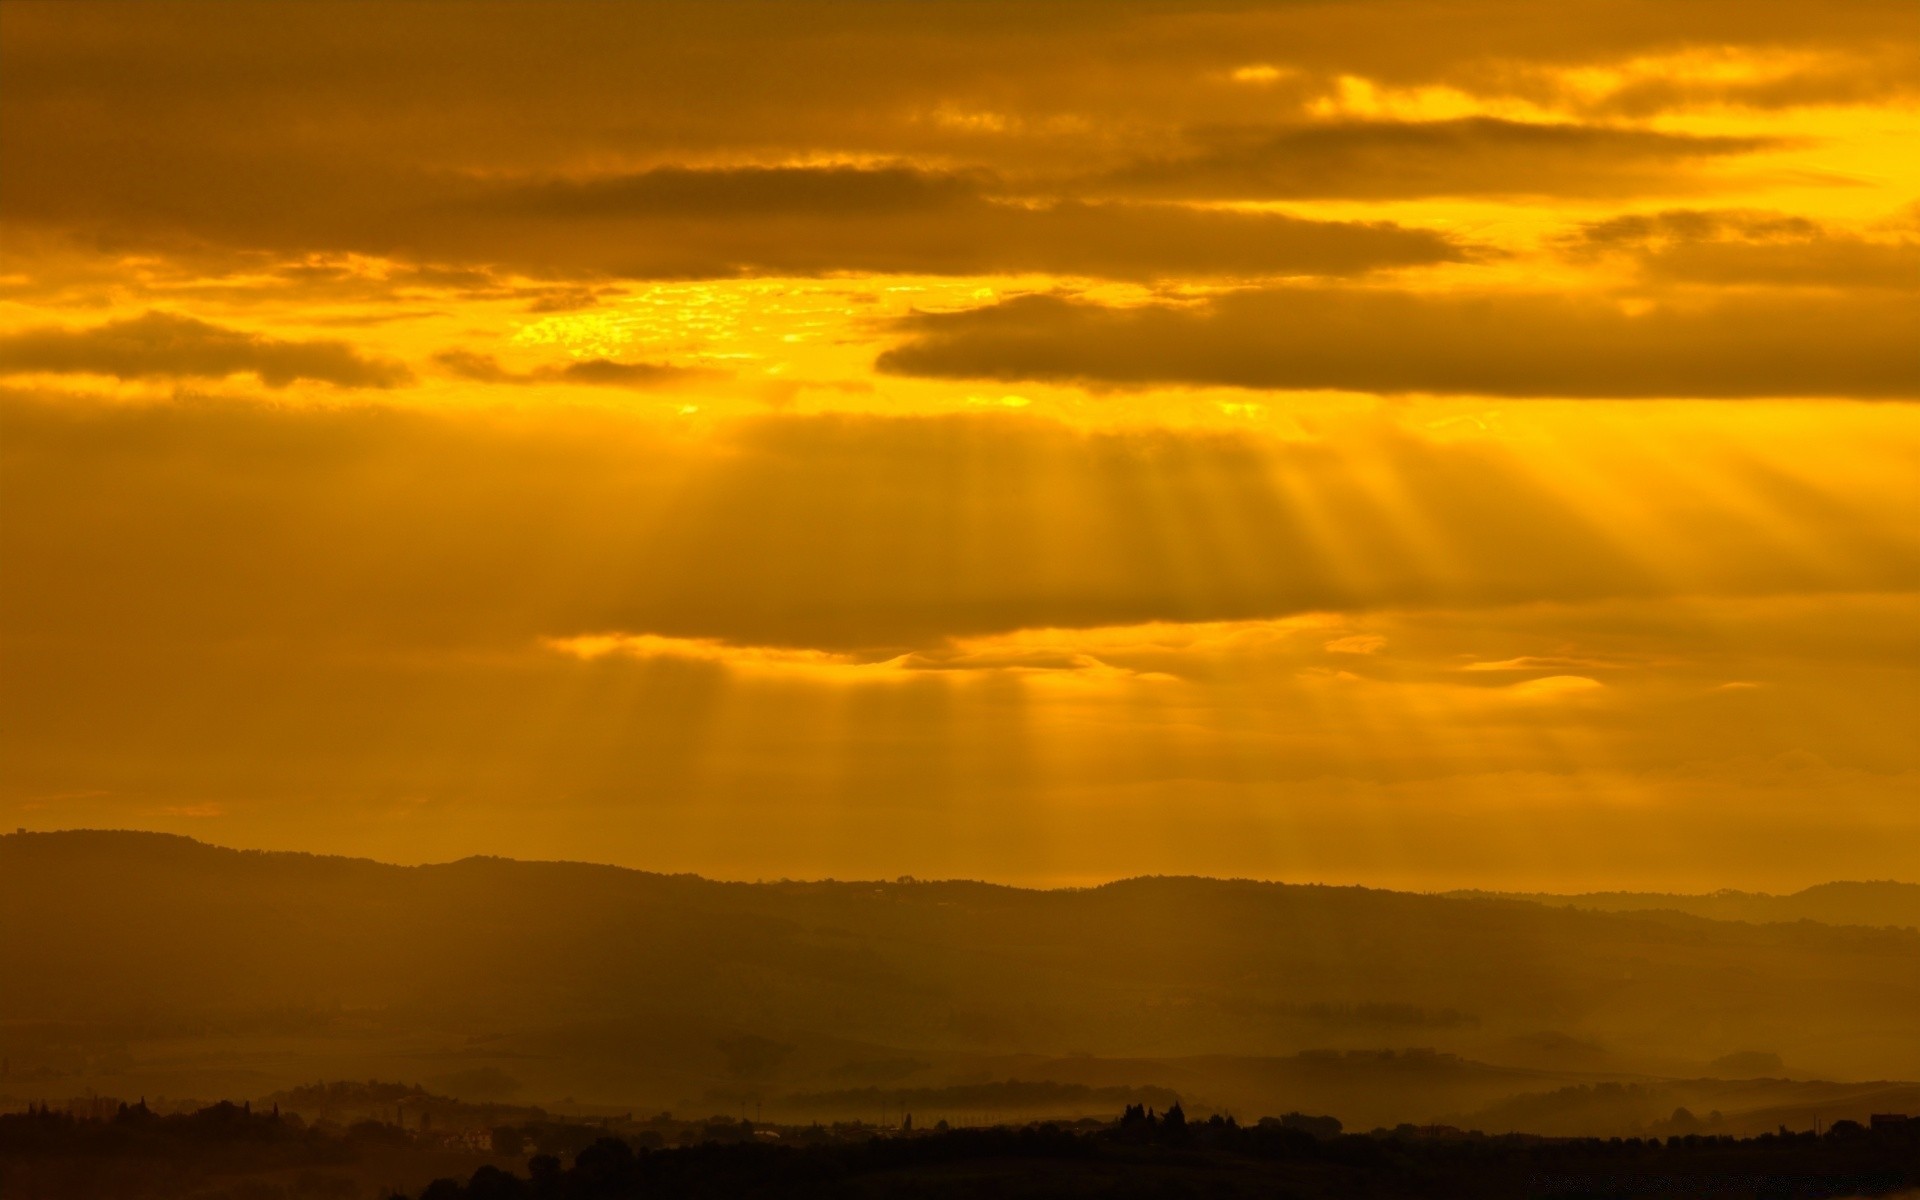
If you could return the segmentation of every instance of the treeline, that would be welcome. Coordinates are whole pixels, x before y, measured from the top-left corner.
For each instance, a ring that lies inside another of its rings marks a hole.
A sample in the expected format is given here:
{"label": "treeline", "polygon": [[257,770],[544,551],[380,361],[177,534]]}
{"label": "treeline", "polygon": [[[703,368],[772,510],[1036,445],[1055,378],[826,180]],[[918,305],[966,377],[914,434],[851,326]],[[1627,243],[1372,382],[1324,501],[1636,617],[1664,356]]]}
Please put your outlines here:
{"label": "treeline", "polygon": [[[1245,1125],[1221,1114],[1191,1120],[1177,1102],[1164,1109],[1129,1104],[1118,1121],[977,1128],[768,1127],[717,1119],[676,1131],[700,1139],[671,1146],[666,1116],[620,1131],[554,1121],[495,1128],[491,1153],[452,1154],[424,1133],[370,1120],[344,1128],[226,1102],[189,1114],[161,1116],[133,1103],[102,1119],[39,1108],[0,1116],[0,1195],[10,1200],[74,1200],[107,1196],[266,1200],[601,1200],[826,1197],[912,1198],[1167,1197],[1202,1194],[1213,1197],[1504,1197],[1572,1195],[1873,1196],[1920,1188],[1920,1120],[1869,1128],[1842,1120],[1822,1135],[1784,1132],[1747,1139],[1697,1135],[1661,1138],[1557,1139],[1410,1126],[1351,1135],[1333,1118],[1294,1113]],[[404,1192],[377,1182],[431,1179],[460,1163],[459,1173]]]}
{"label": "treeline", "polygon": [[298,1112],[315,1121],[332,1120],[345,1124],[361,1120],[384,1121],[391,1117],[398,1124],[418,1126],[423,1119],[434,1125],[489,1126],[512,1122],[545,1122],[550,1116],[537,1106],[496,1103],[474,1103],[431,1092],[418,1085],[373,1080],[319,1082],[272,1092],[261,1102],[273,1103],[290,1112]]}
{"label": "treeline", "polygon": [[1504,1197],[1578,1195],[1875,1196],[1920,1186],[1920,1121],[1875,1131],[1845,1120],[1824,1135],[1782,1132],[1748,1139],[1696,1136],[1663,1139],[1556,1139],[1415,1128],[1343,1136],[1329,1118],[1267,1118],[1247,1127],[1221,1115],[1190,1123],[1177,1105],[1163,1114],[1131,1106],[1120,1122],[1080,1133],[1054,1124],[957,1130],[802,1147],[752,1140],[655,1151],[607,1136],[582,1150],[568,1168],[556,1156],[535,1156],[525,1176],[485,1166],[464,1182],[442,1178],[425,1189],[418,1200],[703,1200],[708,1197],[963,1197],[1334,1196]]}
{"label": "treeline", "polygon": [[1050,1081],[1008,1081],[912,1088],[867,1087],[790,1094],[780,1101],[783,1108],[840,1112],[869,1112],[882,1107],[911,1112],[1054,1111],[1090,1112],[1136,1101],[1161,1107],[1177,1102],[1179,1094],[1168,1088],[1156,1086],[1098,1086]]}
{"label": "treeline", "polygon": [[406,1134],[395,1126],[369,1121],[334,1129],[309,1127],[297,1116],[224,1101],[190,1113],[159,1115],[142,1102],[119,1104],[113,1117],[97,1119],[33,1105],[24,1113],[0,1114],[0,1157],[82,1156],[103,1159],[121,1157],[159,1157],[204,1152],[217,1147],[228,1159],[265,1166],[296,1162],[343,1161],[351,1157],[355,1143],[374,1141],[386,1144],[406,1142]]}
{"label": "treeline", "polygon": [[[407,1135],[395,1127],[370,1122],[346,1128],[309,1127],[296,1116],[223,1102],[192,1113],[159,1115],[142,1103],[120,1104],[113,1115],[102,1120],[35,1106],[24,1113],[0,1114],[0,1196],[10,1200],[88,1200],[221,1195],[212,1189],[232,1181],[282,1177],[295,1184],[301,1200],[346,1200],[358,1190],[340,1178],[376,1147],[406,1148]],[[290,1193],[278,1186],[259,1200],[275,1200]]]}

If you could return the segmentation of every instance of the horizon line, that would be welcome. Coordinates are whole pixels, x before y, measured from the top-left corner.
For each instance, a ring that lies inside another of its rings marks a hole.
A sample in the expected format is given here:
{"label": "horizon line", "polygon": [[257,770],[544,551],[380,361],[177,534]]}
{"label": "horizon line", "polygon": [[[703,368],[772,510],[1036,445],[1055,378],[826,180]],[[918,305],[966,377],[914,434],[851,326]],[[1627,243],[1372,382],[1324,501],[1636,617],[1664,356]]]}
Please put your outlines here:
{"label": "horizon line", "polygon": [[493,861],[519,864],[590,867],[672,879],[688,879],[720,885],[764,886],[821,884],[894,886],[962,884],[1034,893],[1088,891],[1139,881],[1191,881],[1374,891],[1403,895],[1449,898],[1524,899],[1543,896],[1569,900],[1605,896],[1641,896],[1696,900],[1729,897],[1788,899],[1818,888],[1842,885],[1886,885],[1920,888],[1920,880],[1878,879],[1828,879],[1788,892],[1771,892],[1729,887],[1693,892],[1616,888],[1574,892],[1466,887],[1426,890],[1352,882],[1348,883],[1249,876],[1223,876],[1176,872],[1132,874],[1085,884],[1035,885],[964,876],[922,877],[906,873],[893,877],[818,877],[734,878],[581,859],[555,858],[521,858],[500,854],[475,853],[440,861],[397,862],[368,855],[231,845],[173,831],[128,827],[74,827],[38,830],[19,825],[14,831],[0,831],[0,842],[25,837],[83,834],[128,835],[164,838],[237,854],[298,856],[361,863],[406,870]]}

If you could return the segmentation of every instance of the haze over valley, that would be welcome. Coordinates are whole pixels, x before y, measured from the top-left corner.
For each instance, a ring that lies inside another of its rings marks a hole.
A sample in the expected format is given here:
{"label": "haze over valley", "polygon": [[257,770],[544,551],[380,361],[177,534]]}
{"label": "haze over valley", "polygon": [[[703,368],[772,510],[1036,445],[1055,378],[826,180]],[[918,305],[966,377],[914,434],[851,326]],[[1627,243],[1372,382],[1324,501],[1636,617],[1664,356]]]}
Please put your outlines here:
{"label": "haze over valley", "polygon": [[[471,1100],[869,1120],[887,1108],[1010,1116],[1104,1114],[1122,1094],[1177,1098],[1200,1112],[1330,1112],[1354,1128],[1449,1121],[1535,1132],[1639,1132],[1687,1108],[1725,1132],[1765,1131],[1790,1116],[1913,1099],[1920,1076],[1920,941],[1913,884],[1837,885],[1777,899],[1779,921],[1707,919],[1684,911],[1714,898],[1665,897],[1663,907],[1620,912],[1517,899],[1166,877],[1047,892],[957,881],[727,883],[582,864],[476,859],[416,868],[310,855],[232,851],[164,835],[80,831],[0,837],[0,941],[10,984],[0,1002],[12,1097],[77,1094],[259,1097],[320,1078],[396,1080]],[[1846,925],[1801,915],[1848,895]]]}

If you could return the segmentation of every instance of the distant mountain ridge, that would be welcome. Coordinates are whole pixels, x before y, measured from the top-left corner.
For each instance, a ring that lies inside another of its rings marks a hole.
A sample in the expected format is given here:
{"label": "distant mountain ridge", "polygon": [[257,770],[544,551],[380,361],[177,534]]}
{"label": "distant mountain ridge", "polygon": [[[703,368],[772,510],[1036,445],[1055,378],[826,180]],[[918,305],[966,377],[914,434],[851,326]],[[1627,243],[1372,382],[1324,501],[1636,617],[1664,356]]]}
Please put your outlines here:
{"label": "distant mountain ridge", "polygon": [[[1722,889],[1707,894],[1616,891],[1565,893],[1454,889],[1438,893],[1396,892],[1359,885],[1309,884],[1203,876],[1157,875],[1118,878],[1102,884],[1054,888],[1040,888],[967,879],[908,880],[916,884],[1025,893],[1078,893],[1154,880],[1185,880],[1226,885],[1321,888],[1406,895],[1435,895],[1448,899],[1511,901],[1618,913],[1672,911],[1707,919],[1769,922],[1805,920],[1865,926],[1920,927],[1920,883],[1890,880],[1830,881],[1785,894]],[[149,858],[177,855],[189,860],[208,851],[242,856],[249,860],[337,864],[344,870],[437,870],[484,863],[508,863],[525,867],[556,867],[698,883],[721,887],[897,886],[904,880],[782,880],[756,884],[714,879],[692,873],[669,873],[577,860],[531,860],[479,854],[448,862],[405,866],[362,857],[287,850],[259,850],[224,847],[179,834],[139,830],[75,829],[0,835],[0,848],[15,838],[54,838],[69,846],[87,844],[102,854],[130,853]]]}
{"label": "distant mountain ridge", "polygon": [[1837,881],[1812,886],[1786,895],[1724,890],[1698,895],[1627,892],[1605,892],[1578,894],[1515,893],[1460,889],[1443,894],[1451,898],[1510,900],[1615,913],[1669,911],[1710,919],[1763,923],[1809,920],[1831,924],[1920,928],[1920,884],[1892,881]]}
{"label": "distant mountain ridge", "polygon": [[1050,892],[963,881],[729,883],[596,865],[476,858],[415,868],[308,854],[228,850],[162,834],[80,831],[0,836],[0,1051],[12,1068],[0,1094],[256,1095],[319,1079],[498,1079],[529,1101],[568,1096],[705,1111],[885,1091],[930,1096],[999,1080],[1106,1088],[1154,1086],[1251,1111],[1331,1111],[1356,1121],[1421,1120],[1603,1079],[1708,1077],[1716,1059],[1750,1054],[1800,1078],[1919,1079],[1920,931],[1809,922],[1754,924],[1661,911],[1604,911],[1507,898],[1443,897],[1351,887],[1152,877]]}

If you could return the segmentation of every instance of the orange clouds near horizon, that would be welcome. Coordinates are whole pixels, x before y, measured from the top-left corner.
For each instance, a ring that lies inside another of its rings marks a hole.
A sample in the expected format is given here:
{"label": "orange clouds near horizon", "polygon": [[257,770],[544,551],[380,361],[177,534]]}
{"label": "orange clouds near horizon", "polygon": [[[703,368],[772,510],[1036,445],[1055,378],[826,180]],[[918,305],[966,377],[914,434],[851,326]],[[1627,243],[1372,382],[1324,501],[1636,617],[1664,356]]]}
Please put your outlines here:
{"label": "orange clouds near horizon", "polygon": [[967,876],[1045,885],[1180,872],[1433,888],[1790,890],[1832,878],[1913,878],[1920,855],[1920,86],[1920,15],[1908,4],[1353,1],[1331,5],[649,4],[645,6],[15,3],[0,14],[0,823],[177,830],[216,842],[424,861],[480,853],[587,859],[728,877]]}

